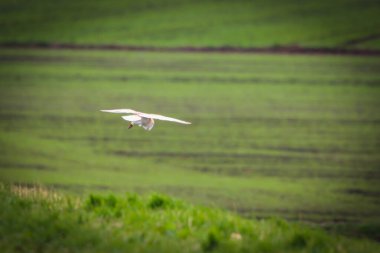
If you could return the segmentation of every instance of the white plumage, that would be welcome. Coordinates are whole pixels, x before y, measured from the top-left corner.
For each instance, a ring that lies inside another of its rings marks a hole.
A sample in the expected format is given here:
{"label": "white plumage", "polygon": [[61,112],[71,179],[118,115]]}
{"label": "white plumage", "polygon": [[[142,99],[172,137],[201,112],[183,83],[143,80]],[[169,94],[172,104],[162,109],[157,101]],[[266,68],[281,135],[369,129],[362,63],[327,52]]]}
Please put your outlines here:
{"label": "white plumage", "polygon": [[137,125],[144,128],[146,130],[150,131],[153,127],[155,122],[154,119],[168,121],[174,122],[182,124],[192,124],[189,122],[161,115],[155,114],[149,114],[140,112],[130,109],[113,109],[111,110],[101,110],[102,112],[117,113],[126,114],[130,114],[132,115],[128,115],[122,116],[123,119],[130,122],[130,124],[129,128],[133,127],[133,125]]}

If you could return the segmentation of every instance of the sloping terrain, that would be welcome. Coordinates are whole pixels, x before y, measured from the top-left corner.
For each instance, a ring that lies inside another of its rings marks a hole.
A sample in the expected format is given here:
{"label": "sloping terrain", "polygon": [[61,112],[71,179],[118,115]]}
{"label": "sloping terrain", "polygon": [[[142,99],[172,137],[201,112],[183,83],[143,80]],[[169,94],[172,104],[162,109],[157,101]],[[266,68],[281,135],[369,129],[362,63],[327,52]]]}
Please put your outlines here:
{"label": "sloping terrain", "polygon": [[[338,225],[365,225],[358,234],[378,238],[379,234],[373,232],[379,225],[379,133],[380,115],[379,62],[375,57],[300,56],[236,54],[195,54],[183,53],[49,50],[1,50],[0,55],[0,145],[0,179],[9,182],[34,182],[77,193],[100,191],[110,191],[120,194],[126,191],[148,192],[155,191],[168,194],[196,203],[219,206],[250,217],[265,217],[276,215],[292,220],[311,222],[328,227]],[[159,121],[150,133],[139,128],[127,129],[128,125],[117,115],[104,114],[98,110],[126,107],[180,118],[194,123],[188,127]],[[357,233],[354,227],[342,231]]]}

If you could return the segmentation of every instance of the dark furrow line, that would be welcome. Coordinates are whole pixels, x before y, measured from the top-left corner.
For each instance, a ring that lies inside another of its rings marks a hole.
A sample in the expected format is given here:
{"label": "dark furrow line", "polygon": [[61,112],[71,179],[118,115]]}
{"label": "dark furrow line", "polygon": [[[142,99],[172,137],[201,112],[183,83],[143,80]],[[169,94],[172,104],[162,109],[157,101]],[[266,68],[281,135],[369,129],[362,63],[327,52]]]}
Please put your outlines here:
{"label": "dark furrow line", "polygon": [[7,42],[9,43],[1,43],[0,48],[18,48],[41,49],[65,49],[88,50],[114,50],[137,51],[173,52],[184,52],[213,53],[253,53],[276,54],[300,54],[331,55],[357,55],[361,56],[365,55],[370,56],[380,56],[380,50],[362,49],[332,48],[314,48],[295,46],[283,46],[261,47],[252,47],[248,48],[234,47],[225,46],[227,47],[167,47],[143,46],[121,45],[103,45],[81,44],[55,43],[44,43],[46,42],[34,43]]}

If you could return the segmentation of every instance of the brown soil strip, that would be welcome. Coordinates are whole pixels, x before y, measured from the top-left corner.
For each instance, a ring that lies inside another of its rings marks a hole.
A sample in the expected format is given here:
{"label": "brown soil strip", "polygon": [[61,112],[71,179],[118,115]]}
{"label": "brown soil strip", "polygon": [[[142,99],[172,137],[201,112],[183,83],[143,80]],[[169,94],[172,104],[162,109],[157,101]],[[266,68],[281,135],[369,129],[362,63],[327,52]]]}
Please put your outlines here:
{"label": "brown soil strip", "polygon": [[373,40],[375,40],[380,39],[380,33],[378,34],[372,34],[355,39],[350,40],[341,45],[344,47],[347,46],[351,46],[356,45],[367,42]]}
{"label": "brown soil strip", "polygon": [[[332,48],[311,48],[296,46],[285,46],[263,47],[242,48],[236,47],[165,47],[143,46],[113,45],[100,45],[82,44],[56,43],[52,44],[46,43],[19,43],[13,42],[11,43],[4,43],[0,44],[0,48],[19,48],[42,49],[64,49],[87,50],[114,50],[137,51],[171,52],[185,52],[228,53],[253,53],[276,54],[302,54],[325,55],[339,55],[380,56],[380,50],[362,49]],[[355,40],[354,43],[358,43]],[[351,41],[346,43],[352,43]]]}
{"label": "brown soil strip", "polygon": [[356,188],[352,188],[344,191],[344,193],[350,194],[363,196],[368,197],[374,197],[379,198],[380,196],[380,191],[370,191]]}
{"label": "brown soil strip", "polygon": [[[194,166],[189,169],[202,173],[205,173],[219,175],[226,175],[230,177],[245,177],[258,176],[274,177],[290,179],[311,179],[309,178],[326,180],[343,179],[359,179],[368,180],[372,179],[377,180],[372,176],[366,175],[366,173],[362,173],[348,172],[342,175],[340,171],[335,172],[331,172],[323,170],[299,169],[289,172],[289,170],[285,170],[277,168],[253,168],[248,166],[244,167],[238,167],[224,168],[207,166],[199,167],[201,166],[194,167]],[[379,178],[379,176],[375,176],[375,178]],[[349,192],[346,193],[355,194],[350,192]],[[373,193],[374,196],[377,193]],[[376,195],[380,197],[380,194]],[[364,192],[362,196],[364,196]]]}
{"label": "brown soil strip", "polygon": [[52,171],[57,169],[55,169],[42,164],[26,164],[14,163],[16,164],[10,163],[1,163],[0,165],[0,169],[13,169],[15,168],[20,169],[24,169],[41,170],[50,170]]}
{"label": "brown soil strip", "polygon": [[[245,154],[237,153],[228,153],[230,154],[219,152],[178,152],[169,152],[171,151],[163,152],[148,152],[132,151],[117,150],[110,152],[110,154],[119,156],[140,157],[175,157],[185,159],[194,159],[217,158],[222,158],[226,159],[230,158],[251,159],[260,159],[273,158],[275,157],[271,155],[259,154],[253,154],[243,153]],[[304,159],[306,158],[293,157],[277,155],[275,158],[285,160],[296,159]]]}

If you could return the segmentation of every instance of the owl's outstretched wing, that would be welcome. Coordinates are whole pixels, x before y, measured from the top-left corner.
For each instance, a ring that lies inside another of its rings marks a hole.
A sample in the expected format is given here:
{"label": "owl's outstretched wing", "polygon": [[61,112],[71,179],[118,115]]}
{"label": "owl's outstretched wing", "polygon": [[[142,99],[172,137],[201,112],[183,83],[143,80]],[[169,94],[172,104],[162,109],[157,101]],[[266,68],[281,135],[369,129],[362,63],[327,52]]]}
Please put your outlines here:
{"label": "owl's outstretched wing", "polygon": [[112,109],[110,110],[101,110],[102,112],[117,113],[133,114],[135,114],[140,113],[136,111],[131,109]]}
{"label": "owl's outstretched wing", "polygon": [[185,121],[169,117],[164,116],[162,115],[152,114],[138,113],[138,115],[142,117],[151,118],[159,120],[168,121],[174,122],[182,124],[192,124],[189,122]]}

